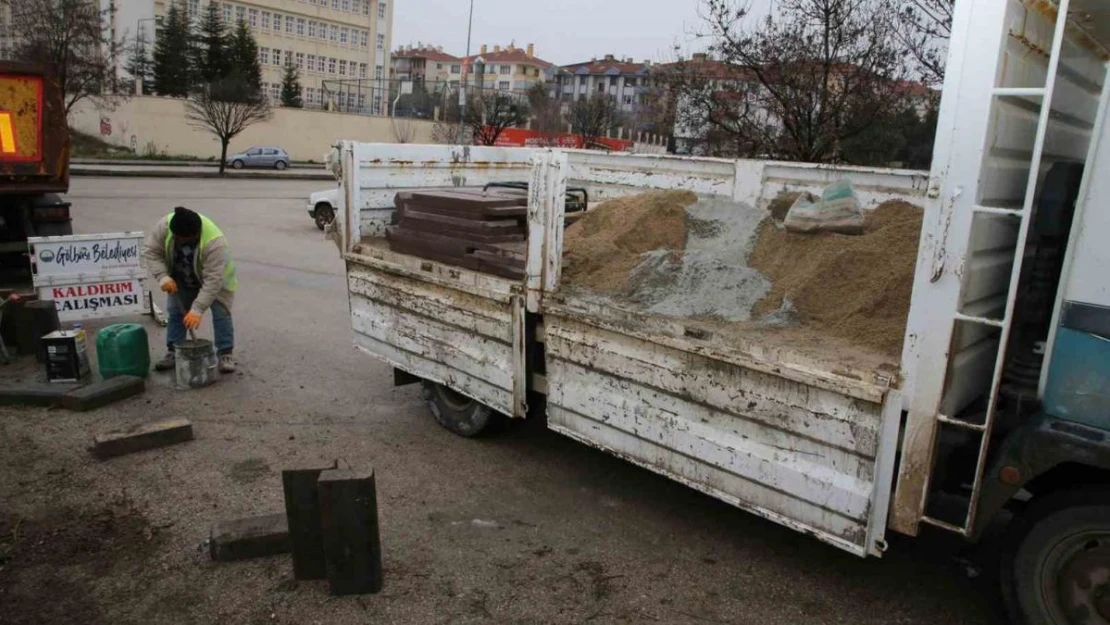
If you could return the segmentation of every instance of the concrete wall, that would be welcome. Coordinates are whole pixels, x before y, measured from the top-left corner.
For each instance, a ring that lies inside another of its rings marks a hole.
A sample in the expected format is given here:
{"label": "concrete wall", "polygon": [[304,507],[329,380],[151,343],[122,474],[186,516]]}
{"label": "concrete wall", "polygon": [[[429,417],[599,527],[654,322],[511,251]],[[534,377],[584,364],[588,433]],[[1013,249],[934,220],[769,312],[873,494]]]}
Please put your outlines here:
{"label": "concrete wall", "polygon": [[[70,113],[69,122],[76,130],[99,137],[109,143],[145,152],[149,143],[153,143],[159,152],[202,158],[218,158],[220,147],[217,138],[208,132],[189,125],[185,118],[185,101],[181,99],[141,96],[134,97],[111,108],[99,109],[87,100],[80,102]],[[275,107],[270,121],[251,126],[230,142],[229,153],[258,145],[282,146],[295,160],[313,160],[321,162],[333,143],[342,139],[380,143],[397,143],[393,122],[390,118]],[[398,120],[398,124],[408,124],[412,130],[411,143],[432,143],[432,122],[417,120]]]}

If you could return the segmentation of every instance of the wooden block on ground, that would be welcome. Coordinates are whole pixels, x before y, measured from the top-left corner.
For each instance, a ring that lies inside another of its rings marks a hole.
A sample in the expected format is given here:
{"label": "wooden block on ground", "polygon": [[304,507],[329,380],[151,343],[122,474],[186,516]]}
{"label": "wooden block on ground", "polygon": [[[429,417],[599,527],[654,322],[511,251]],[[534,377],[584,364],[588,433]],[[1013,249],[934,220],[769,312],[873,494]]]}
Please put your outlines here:
{"label": "wooden block on ground", "polygon": [[98,458],[105,459],[146,450],[158,448],[193,440],[192,424],[187,420],[178,418],[154,423],[140,424],[124,430],[108,432],[96,436],[91,451]]}
{"label": "wooden block on ground", "polygon": [[374,471],[333,470],[321,473],[318,483],[323,540],[329,585],[333,595],[378,593],[383,587],[382,559]]}
{"label": "wooden block on ground", "polygon": [[289,553],[291,546],[285,512],[215,523],[210,530],[210,554],[213,561],[226,562]]}
{"label": "wooden block on ground", "polygon": [[20,405],[50,407],[60,406],[64,395],[80,387],[76,384],[31,383],[23,386],[4,388],[0,388],[0,405]]}
{"label": "wooden block on ground", "polygon": [[76,388],[65,395],[61,401],[61,406],[74,411],[85,411],[92,410],[141,393],[145,391],[145,381],[141,378],[134,376],[122,375]]}
{"label": "wooden block on ground", "polygon": [[299,580],[324,579],[327,575],[324,555],[317,484],[320,474],[327,470],[334,470],[337,466],[337,462],[333,461],[329,464],[321,463],[311,467],[287,469],[281,471],[288,528],[291,543],[294,577]]}

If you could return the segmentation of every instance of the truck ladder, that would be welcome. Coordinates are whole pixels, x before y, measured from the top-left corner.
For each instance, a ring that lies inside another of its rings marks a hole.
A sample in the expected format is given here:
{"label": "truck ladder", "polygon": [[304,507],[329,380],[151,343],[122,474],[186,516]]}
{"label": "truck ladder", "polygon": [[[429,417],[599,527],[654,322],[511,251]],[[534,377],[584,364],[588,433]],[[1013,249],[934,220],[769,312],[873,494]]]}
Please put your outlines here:
{"label": "truck ladder", "polygon": [[[953,315],[952,324],[963,322],[1001,329],[985,418],[980,424],[941,414],[936,415],[938,429],[952,427],[972,432],[980,437],[970,500],[966,516],[962,525],[956,524],[926,515],[920,519],[925,523],[968,536],[973,532],[978,504],[985,476],[988,449],[996,416],[1017,297],[1038,183],[1041,171],[1047,132],[1053,116],[1052,105],[1068,23],[1067,18],[1071,0],[1060,0],[1055,19],[1054,37],[1044,86],[1015,88],[996,85],[992,92],[993,98],[1023,98],[1027,100],[1040,100],[1040,111],[1024,201],[1020,206],[993,206],[979,200],[972,209],[975,214],[1006,215],[1020,221],[1014,252],[1014,259],[1006,299],[1005,311],[1001,319],[968,314],[958,311]],[[926,499],[930,489],[926,483]]]}

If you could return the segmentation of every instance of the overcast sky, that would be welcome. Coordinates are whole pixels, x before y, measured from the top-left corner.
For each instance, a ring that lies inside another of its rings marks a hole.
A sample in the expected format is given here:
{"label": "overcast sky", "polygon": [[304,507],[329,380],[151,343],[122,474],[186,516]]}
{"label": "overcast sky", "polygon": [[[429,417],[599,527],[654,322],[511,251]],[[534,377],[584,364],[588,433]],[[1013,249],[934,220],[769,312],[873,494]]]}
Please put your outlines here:
{"label": "overcast sky", "polygon": [[[691,33],[699,27],[698,10],[700,0],[513,0],[474,0],[472,54],[476,54],[481,44],[505,46],[512,42],[521,49],[529,43],[536,44],[536,57],[561,65],[584,61],[607,54],[657,62],[671,59],[673,44],[678,43],[687,51],[705,46],[691,40]],[[459,56],[465,55],[469,0],[394,0],[393,47],[421,43],[444,46],[444,51]],[[752,0],[753,7],[765,11],[769,0]]]}

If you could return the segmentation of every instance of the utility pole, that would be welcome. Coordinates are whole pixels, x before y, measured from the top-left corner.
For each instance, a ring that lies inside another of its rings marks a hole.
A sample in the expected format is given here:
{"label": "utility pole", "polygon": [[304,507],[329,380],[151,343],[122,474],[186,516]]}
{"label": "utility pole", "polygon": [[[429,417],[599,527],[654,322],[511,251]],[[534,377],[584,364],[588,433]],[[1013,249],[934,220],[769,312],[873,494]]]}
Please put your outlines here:
{"label": "utility pole", "polygon": [[464,68],[468,70],[460,85],[460,116],[459,121],[458,144],[462,146],[464,139],[464,131],[465,127],[464,122],[466,113],[467,97],[467,82],[469,79],[469,60],[471,49],[471,41],[474,0],[470,0],[466,54],[464,61]]}

